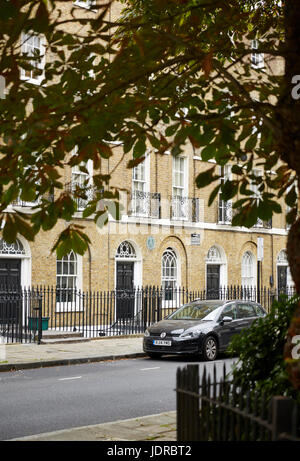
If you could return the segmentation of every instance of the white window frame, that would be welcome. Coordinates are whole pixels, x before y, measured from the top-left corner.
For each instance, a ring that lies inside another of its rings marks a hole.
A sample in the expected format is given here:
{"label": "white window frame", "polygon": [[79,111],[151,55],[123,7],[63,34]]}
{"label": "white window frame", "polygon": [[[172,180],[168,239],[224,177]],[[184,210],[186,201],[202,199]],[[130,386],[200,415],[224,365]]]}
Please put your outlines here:
{"label": "white window frame", "polygon": [[[78,184],[80,187],[88,180],[86,188],[92,188],[93,184],[93,161],[89,158],[88,161],[72,167],[71,172],[71,183],[72,191]],[[77,211],[81,211],[85,209],[88,200],[79,199],[77,199],[78,205]],[[80,170],[80,166],[85,166],[87,173]],[[76,147],[73,151],[74,156],[77,152],[78,148]]]}
{"label": "white window frame", "polygon": [[[172,174],[172,219],[188,220],[188,161],[187,157],[183,156],[173,157]],[[177,178],[181,176],[183,181],[180,180],[178,184]],[[180,203],[180,199],[184,199],[184,203]]]}
{"label": "white window frame", "polygon": [[[257,203],[260,197],[260,192],[258,191],[259,185],[258,185],[253,182],[251,182],[250,186],[250,190],[253,192],[256,197]],[[252,172],[256,177],[263,176],[263,171],[262,169],[254,168],[252,171]],[[255,226],[256,227],[264,227],[264,222],[260,219],[262,218],[258,218],[256,223]]]}
{"label": "white window frame", "polygon": [[[132,173],[132,194],[131,211],[134,216],[141,216],[146,217],[150,216],[150,198],[146,195],[150,193],[150,155],[148,154],[143,161],[133,168]],[[139,192],[145,193],[145,198],[140,198],[134,195]]]}
{"label": "white window frame", "polygon": [[[243,254],[242,258],[241,267],[241,278],[242,284],[241,284],[243,288],[251,288],[255,289],[256,287],[256,269],[255,258],[252,252],[248,250]],[[250,261],[251,263],[248,262]]]}
{"label": "white window frame", "polygon": [[[44,78],[45,56],[45,37],[42,35],[31,33],[26,33],[22,32],[21,37],[21,46],[22,54],[28,53],[27,48],[29,44],[29,40],[36,38],[40,39],[40,46],[33,48],[39,50],[41,58],[38,62],[34,64],[38,69],[43,70],[41,74],[35,78],[36,77],[27,76],[26,74],[27,70],[21,68],[21,79],[33,84],[40,85]],[[34,71],[30,70],[31,74]]]}
{"label": "white window frame", "polygon": [[87,9],[91,11],[95,11],[96,10],[92,8],[96,5],[96,0],[85,0],[87,1],[79,0],[74,0],[74,5],[80,7]]}
{"label": "white window frame", "polygon": [[258,49],[259,41],[258,39],[253,39],[251,42],[251,49],[254,50],[251,54],[251,64],[252,68],[259,69],[264,68],[265,64],[264,63],[264,55],[265,54],[256,52],[254,51]]}
{"label": "white window frame", "polygon": [[[178,290],[178,286],[180,285],[180,261],[175,250],[171,247],[167,247],[164,251],[162,255],[161,262],[161,284],[164,294],[167,284],[167,287],[171,285],[172,287],[172,299],[162,299],[162,307],[164,308],[175,307],[179,307],[178,302],[180,301],[179,296],[179,291],[176,296],[176,290]],[[166,273],[166,271],[170,271],[172,269],[170,265],[166,266],[166,259],[168,264],[169,261],[175,261],[175,267],[174,274]]]}
{"label": "white window frame", "polygon": [[[75,281],[70,288],[70,289],[74,290],[75,296],[75,300],[69,301],[60,301],[56,299],[56,312],[73,311],[82,311],[84,308],[82,300],[79,294],[79,290],[81,290],[82,286],[82,257],[71,250],[68,254],[61,259],[60,260],[56,259],[56,285],[58,290],[61,286],[62,279],[59,284],[57,279],[67,278],[67,288],[69,288],[69,280],[73,280]],[[69,272],[71,262],[75,263],[75,273],[73,274]],[[64,264],[67,264],[68,268],[67,272],[64,272]],[[62,269],[60,273],[58,271],[58,264],[60,263]],[[69,259],[74,256],[74,259]]]}
{"label": "white window frame", "polygon": [[[220,194],[221,196],[221,190],[219,194],[218,213],[218,223],[223,224],[231,224],[232,222],[232,200],[224,201],[226,200],[221,199]],[[221,184],[225,183],[227,180],[231,180],[232,178],[231,165],[225,165],[222,167],[220,167],[220,173],[221,177],[220,180]],[[229,210],[230,219],[224,219],[226,214],[226,210]],[[222,210],[222,215],[220,220],[220,218],[220,210]]]}

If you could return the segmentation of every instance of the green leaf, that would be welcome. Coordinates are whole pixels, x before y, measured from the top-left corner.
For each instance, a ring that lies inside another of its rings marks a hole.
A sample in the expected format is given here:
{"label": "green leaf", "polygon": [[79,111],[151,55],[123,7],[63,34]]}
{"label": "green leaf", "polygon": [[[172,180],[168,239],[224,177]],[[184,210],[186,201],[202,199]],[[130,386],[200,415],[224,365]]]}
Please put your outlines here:
{"label": "green leaf", "polygon": [[218,177],[220,176],[213,176],[213,174],[215,170],[216,167],[215,166],[199,174],[198,175],[196,178],[196,184],[198,188],[202,188],[210,184],[220,178]]}
{"label": "green leaf", "polygon": [[293,207],[297,201],[297,194],[295,186],[293,187],[292,187],[290,191],[289,191],[285,197],[285,201],[286,203],[289,207]]}
{"label": "green leaf", "polygon": [[203,161],[207,161],[213,158],[216,152],[216,147],[212,144],[210,144],[204,148],[201,152],[201,157]]}
{"label": "green leaf", "polygon": [[219,184],[219,185],[215,187],[215,188],[211,193],[209,197],[208,204],[208,206],[211,206],[218,194],[221,187],[221,184]]}

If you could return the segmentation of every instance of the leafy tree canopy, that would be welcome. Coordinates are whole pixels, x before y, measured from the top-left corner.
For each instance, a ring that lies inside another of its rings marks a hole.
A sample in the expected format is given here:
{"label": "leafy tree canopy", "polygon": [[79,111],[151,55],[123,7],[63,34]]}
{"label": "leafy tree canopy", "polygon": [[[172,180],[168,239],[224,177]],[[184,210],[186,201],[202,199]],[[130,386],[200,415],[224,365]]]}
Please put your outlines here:
{"label": "leafy tree canopy", "polygon": [[[299,102],[291,97],[291,80],[299,54],[295,54],[293,24],[296,20],[297,1],[290,1],[287,6],[276,0],[127,0],[121,18],[111,23],[109,14],[110,2],[98,6],[95,14],[87,14],[68,0],[1,0],[2,16],[0,20],[1,74],[6,80],[6,96],[0,100],[0,149],[0,218],[4,221],[3,234],[7,242],[14,241],[17,231],[31,241],[38,231],[51,229],[59,219],[70,221],[76,209],[76,196],[84,196],[84,190],[71,191],[65,187],[63,169],[66,164],[73,166],[92,158],[94,164],[94,181],[96,192],[85,212],[85,216],[94,215],[96,220],[108,210],[96,211],[99,199],[118,201],[118,190],[109,186],[110,175],[101,171],[102,160],[113,155],[113,145],[117,141],[122,143],[125,155],[133,152],[134,161],[128,162],[131,167],[141,161],[149,144],[158,154],[170,149],[173,155],[179,155],[187,143],[200,152],[203,160],[212,162],[207,171],[198,176],[196,182],[199,188],[216,183],[210,198],[211,204],[220,189],[225,200],[238,196],[233,224],[251,226],[260,218],[265,221],[282,211],[277,199],[283,196],[291,209],[287,220],[294,222],[297,212],[297,194],[295,182],[299,171],[296,152],[300,133],[296,112]],[[23,79],[20,70],[33,72],[41,58],[24,53],[21,45],[23,32],[41,34],[45,40],[46,63],[41,85],[34,85]],[[70,224],[58,240],[56,247],[62,254],[72,248],[81,254],[86,248],[89,240],[82,229]],[[33,213],[7,213],[7,207],[19,198],[25,201],[40,200]],[[259,39],[257,52],[265,55],[265,67],[251,68],[251,42]],[[233,165],[234,178],[220,186],[218,165],[229,163]],[[264,173],[258,177],[253,170],[256,164]],[[53,202],[50,198],[54,189],[60,191]],[[78,145],[77,154],[71,158],[69,153]],[[251,182],[256,184],[256,195],[250,187]],[[286,63],[285,69],[279,64],[283,57]]]}

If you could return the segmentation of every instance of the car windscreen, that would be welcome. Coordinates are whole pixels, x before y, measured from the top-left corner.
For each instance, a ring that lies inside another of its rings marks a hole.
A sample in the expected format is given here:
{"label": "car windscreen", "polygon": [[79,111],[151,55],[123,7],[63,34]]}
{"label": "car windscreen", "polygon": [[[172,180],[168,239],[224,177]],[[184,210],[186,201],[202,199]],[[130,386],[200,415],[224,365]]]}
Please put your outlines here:
{"label": "car windscreen", "polygon": [[213,320],[219,309],[224,303],[217,302],[213,303],[209,302],[210,303],[200,303],[198,304],[192,303],[184,305],[169,316],[168,319],[173,320]]}

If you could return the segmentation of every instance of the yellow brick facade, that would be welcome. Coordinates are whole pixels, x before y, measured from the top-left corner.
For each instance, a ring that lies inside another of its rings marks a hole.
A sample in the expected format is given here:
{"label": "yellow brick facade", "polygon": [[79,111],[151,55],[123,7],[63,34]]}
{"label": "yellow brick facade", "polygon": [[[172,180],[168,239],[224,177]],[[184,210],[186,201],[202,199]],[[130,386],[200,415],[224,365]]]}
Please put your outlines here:
{"label": "yellow brick facade", "polygon": [[[77,287],[84,290],[111,290],[116,288],[116,255],[119,245],[124,241],[128,241],[133,245],[136,255],[134,262],[134,286],[158,285],[162,285],[162,256],[167,248],[172,248],[177,258],[177,285],[185,288],[204,290],[207,284],[207,266],[213,262],[206,259],[211,247],[216,246],[222,256],[222,261],[215,264],[220,266],[220,285],[240,285],[242,281],[242,256],[248,251],[254,256],[254,284],[257,285],[257,252],[258,236],[263,238],[264,252],[262,266],[262,284],[269,287],[272,276],[275,288],[277,283],[277,258],[280,251],[285,249],[287,233],[284,213],[274,216],[271,229],[259,228],[248,229],[244,228],[233,228],[229,225],[218,223],[218,200],[209,208],[207,202],[214,185],[200,190],[195,187],[195,179],[199,173],[212,165],[201,161],[200,153],[187,146],[183,156],[185,160],[185,197],[199,199],[199,211],[197,223],[189,219],[184,221],[171,219],[171,199],[173,191],[173,157],[168,153],[160,155],[150,151],[148,193],[160,194],[161,213],[160,218],[128,216],[127,207],[132,189],[132,171],[126,168],[129,156],[123,159],[112,175],[110,186],[122,187],[127,193],[123,193],[122,198],[125,208],[120,222],[110,221],[104,228],[100,228],[90,219],[83,219],[79,212],[74,218],[75,222],[85,226],[85,230],[91,241],[90,250],[82,257],[78,257]],[[27,252],[20,257],[27,260],[26,264],[22,263],[22,270],[27,272],[21,276],[24,284],[56,286],[56,255],[50,252],[54,242],[67,223],[59,222],[55,228],[47,232],[41,232],[32,243],[21,241]],[[122,146],[114,148],[115,155],[108,161],[102,163],[102,174],[112,171],[122,157]],[[111,19],[118,17],[121,6],[117,4],[110,14]],[[191,244],[191,234],[195,234],[201,240],[196,244]],[[71,172],[66,169],[64,173],[67,183],[71,178]],[[151,235],[154,248],[150,250],[148,239]],[[62,5],[68,16],[67,5]],[[86,15],[94,15],[88,9]],[[282,201],[283,211],[285,207]]]}
{"label": "yellow brick facade", "polygon": [[[200,190],[195,187],[194,181],[197,174],[209,166],[197,158],[188,147],[184,155],[188,164],[188,198],[198,197],[199,201],[198,223],[187,220],[175,220],[171,218],[172,174],[172,156],[168,154],[161,155],[151,152],[149,165],[150,169],[149,192],[160,194],[161,206],[161,219],[127,214],[130,207],[130,196],[132,189],[132,171],[126,168],[127,158],[121,163],[112,176],[110,185],[124,188],[128,193],[123,192],[122,201],[124,208],[120,222],[111,218],[107,225],[100,227],[91,219],[83,219],[80,212],[74,218],[75,222],[85,226],[85,230],[91,241],[90,250],[80,260],[78,282],[80,288],[86,290],[111,290],[116,288],[116,256],[119,245],[124,241],[128,241],[133,245],[136,254],[134,280],[134,286],[162,285],[162,255],[167,248],[172,248],[177,256],[178,270],[177,285],[183,287],[202,290],[206,288],[207,268],[207,257],[210,247],[217,246],[223,255],[220,285],[242,285],[242,259],[245,252],[250,251],[255,259],[254,275],[256,272],[258,237],[262,237],[264,250],[262,266],[262,285],[269,286],[271,275],[276,287],[276,263],[279,252],[286,247],[287,232],[284,215],[276,215],[273,219],[272,228],[240,228],[218,223],[218,200],[211,207],[207,206],[210,188]],[[68,223],[61,222],[49,232],[40,233],[36,238],[34,243],[29,243],[32,269],[31,281],[32,285],[56,285],[56,255],[50,251],[58,235]],[[122,153],[120,146],[114,159],[110,161],[109,170],[114,167]],[[154,248],[150,250],[146,244],[150,235],[154,240]],[[191,243],[191,234],[196,234],[200,240],[195,244]],[[70,180],[70,172],[65,174]]]}

